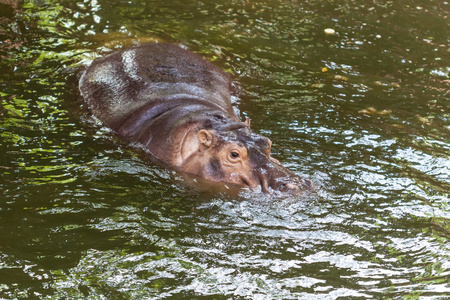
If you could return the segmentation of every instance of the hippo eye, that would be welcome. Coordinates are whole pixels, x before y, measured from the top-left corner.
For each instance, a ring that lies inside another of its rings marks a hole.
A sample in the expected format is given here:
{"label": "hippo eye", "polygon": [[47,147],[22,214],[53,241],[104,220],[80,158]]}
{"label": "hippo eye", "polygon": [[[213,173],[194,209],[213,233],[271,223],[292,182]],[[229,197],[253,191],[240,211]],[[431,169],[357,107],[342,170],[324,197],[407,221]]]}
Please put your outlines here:
{"label": "hippo eye", "polygon": [[234,151],[233,151],[230,153],[231,157],[236,158],[240,157],[239,156],[239,153]]}

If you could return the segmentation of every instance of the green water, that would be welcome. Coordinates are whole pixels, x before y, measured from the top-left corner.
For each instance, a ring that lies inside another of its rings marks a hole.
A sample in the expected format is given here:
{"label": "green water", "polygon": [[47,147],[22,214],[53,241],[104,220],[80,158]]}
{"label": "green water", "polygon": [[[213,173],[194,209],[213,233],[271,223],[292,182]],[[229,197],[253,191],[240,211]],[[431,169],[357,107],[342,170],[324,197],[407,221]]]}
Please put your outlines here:
{"label": "green water", "polygon": [[[447,299],[450,295],[450,169],[449,46],[448,1],[290,1],[282,0],[250,1],[96,0],[74,1],[42,0],[0,4],[0,299],[204,299]],[[236,78],[234,101],[242,119],[250,116],[253,129],[273,140],[273,156],[301,176],[309,178],[319,187],[317,194],[299,197],[268,196],[244,190],[238,195],[206,192],[192,186],[179,174],[156,165],[119,140],[81,108],[76,83],[79,71],[96,57],[136,44],[153,41],[176,42],[214,62]],[[334,36],[323,33],[326,27],[336,30]]]}

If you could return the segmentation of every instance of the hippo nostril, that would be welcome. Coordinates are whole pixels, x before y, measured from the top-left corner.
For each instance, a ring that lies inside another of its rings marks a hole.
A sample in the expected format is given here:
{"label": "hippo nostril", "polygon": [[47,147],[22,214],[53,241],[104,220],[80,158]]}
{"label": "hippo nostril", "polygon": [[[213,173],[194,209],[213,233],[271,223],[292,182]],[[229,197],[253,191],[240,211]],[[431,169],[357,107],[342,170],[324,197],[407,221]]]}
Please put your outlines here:
{"label": "hippo nostril", "polygon": [[306,185],[310,188],[312,188],[314,186],[311,180],[307,179],[304,180]]}

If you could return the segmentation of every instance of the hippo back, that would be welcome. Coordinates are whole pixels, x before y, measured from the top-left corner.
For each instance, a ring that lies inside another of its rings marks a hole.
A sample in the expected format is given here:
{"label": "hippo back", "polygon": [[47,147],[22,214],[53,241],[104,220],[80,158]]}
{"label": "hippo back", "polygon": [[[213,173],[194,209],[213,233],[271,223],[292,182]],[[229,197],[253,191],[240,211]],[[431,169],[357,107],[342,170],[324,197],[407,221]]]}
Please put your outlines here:
{"label": "hippo back", "polygon": [[191,99],[213,105],[229,114],[234,115],[230,100],[231,77],[219,68],[198,56],[172,44],[156,43],[137,47],[118,52],[96,60],[86,69],[80,80],[80,90],[83,97],[89,106],[93,114],[107,125],[113,128],[134,111],[142,106],[152,104],[158,105],[182,98]]}

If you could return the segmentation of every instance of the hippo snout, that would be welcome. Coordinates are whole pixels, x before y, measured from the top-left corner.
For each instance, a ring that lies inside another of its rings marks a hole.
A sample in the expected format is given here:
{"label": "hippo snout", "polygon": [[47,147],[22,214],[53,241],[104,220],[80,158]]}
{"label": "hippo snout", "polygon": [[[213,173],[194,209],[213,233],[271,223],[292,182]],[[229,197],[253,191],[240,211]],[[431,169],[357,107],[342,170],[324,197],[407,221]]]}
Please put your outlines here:
{"label": "hippo snout", "polygon": [[301,182],[297,182],[293,183],[294,182],[282,183],[280,186],[278,190],[285,193],[294,194],[299,194],[307,190],[311,190],[315,189],[313,183],[309,180],[300,179]]}
{"label": "hippo snout", "polygon": [[281,192],[291,194],[299,194],[307,190],[314,190],[314,186],[312,182],[308,179],[303,178],[295,174],[288,169],[284,167],[278,163],[270,163],[270,166],[266,164],[264,171],[260,172],[260,176],[261,188],[263,192],[268,193],[270,189]]}
{"label": "hippo snout", "polygon": [[279,163],[270,163],[266,165],[266,170],[264,173],[267,179],[268,186],[274,190],[279,191],[284,193],[295,194],[299,194],[305,191],[310,190],[314,190],[314,185],[311,180],[303,178],[295,174],[290,170],[286,168]]}
{"label": "hippo snout", "polygon": [[301,190],[300,189],[299,186],[296,185],[291,183],[287,183],[286,185],[285,183],[285,189],[286,187],[287,191],[294,193],[296,193]]}

